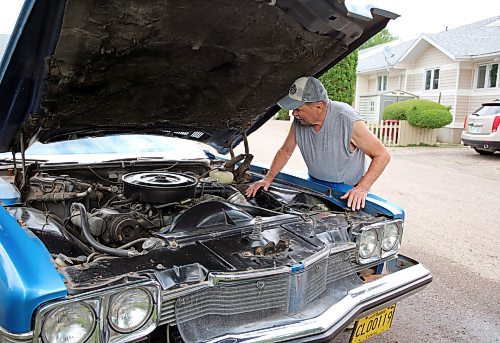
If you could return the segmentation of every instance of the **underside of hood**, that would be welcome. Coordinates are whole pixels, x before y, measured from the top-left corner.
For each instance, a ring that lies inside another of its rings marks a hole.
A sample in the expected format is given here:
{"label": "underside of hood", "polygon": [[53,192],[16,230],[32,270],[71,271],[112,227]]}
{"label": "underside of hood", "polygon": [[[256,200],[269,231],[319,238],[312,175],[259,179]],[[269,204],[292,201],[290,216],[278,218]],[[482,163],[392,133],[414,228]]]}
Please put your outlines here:
{"label": "underside of hood", "polygon": [[256,130],[278,110],[276,102],[287,93],[289,87],[297,77],[308,75],[318,76],[383,28],[395,14],[371,9],[373,19],[350,14],[342,2],[331,0],[280,0],[269,2],[254,0],[195,0],[189,1],[167,0],[129,0],[59,1],[39,0],[26,3],[3,60],[0,71],[0,119],[0,152],[17,146],[22,139],[26,145],[36,140],[47,142],[116,133],[149,133],[184,137],[206,142],[223,153],[240,142],[243,136]]}

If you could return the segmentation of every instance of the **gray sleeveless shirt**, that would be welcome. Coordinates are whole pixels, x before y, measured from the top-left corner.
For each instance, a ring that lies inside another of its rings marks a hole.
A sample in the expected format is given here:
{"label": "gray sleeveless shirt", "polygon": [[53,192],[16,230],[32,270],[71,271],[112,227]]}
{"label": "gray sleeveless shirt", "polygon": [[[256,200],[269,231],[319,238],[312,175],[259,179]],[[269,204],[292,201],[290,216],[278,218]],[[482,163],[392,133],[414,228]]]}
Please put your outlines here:
{"label": "gray sleeveless shirt", "polygon": [[344,183],[354,186],[358,183],[364,174],[365,164],[365,155],[358,147],[352,152],[350,145],[354,121],[363,120],[358,113],[350,106],[344,103],[329,100],[326,117],[319,132],[315,132],[312,126],[300,124],[296,119],[294,123],[297,143],[307,166],[309,175],[315,178],[326,181]]}

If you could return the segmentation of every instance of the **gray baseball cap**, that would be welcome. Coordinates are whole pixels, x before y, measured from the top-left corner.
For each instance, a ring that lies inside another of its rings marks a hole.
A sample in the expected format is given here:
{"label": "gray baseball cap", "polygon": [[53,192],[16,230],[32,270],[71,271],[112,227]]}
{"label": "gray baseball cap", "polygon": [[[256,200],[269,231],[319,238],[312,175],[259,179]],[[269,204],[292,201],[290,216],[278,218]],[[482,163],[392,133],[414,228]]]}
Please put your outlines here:
{"label": "gray baseball cap", "polygon": [[315,102],[325,100],[328,98],[327,92],[325,88],[321,82],[317,79],[313,77],[301,77],[294,81],[294,82],[290,88],[288,95],[282,98],[277,104],[282,108],[288,110],[293,110],[301,106],[305,103],[310,102]]}

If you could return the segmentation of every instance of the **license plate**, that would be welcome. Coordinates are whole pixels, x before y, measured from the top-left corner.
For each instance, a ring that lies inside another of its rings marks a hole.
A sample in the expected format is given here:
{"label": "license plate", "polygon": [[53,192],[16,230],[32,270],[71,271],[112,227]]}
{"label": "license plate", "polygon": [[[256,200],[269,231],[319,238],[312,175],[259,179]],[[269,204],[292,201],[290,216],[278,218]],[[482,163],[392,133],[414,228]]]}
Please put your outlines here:
{"label": "license plate", "polygon": [[469,132],[472,133],[479,133],[480,129],[480,127],[478,126],[473,126],[469,127]]}
{"label": "license plate", "polygon": [[396,304],[394,304],[386,308],[382,309],[356,321],[356,323],[352,332],[350,342],[355,343],[362,342],[370,338],[380,334],[390,329],[394,316]]}

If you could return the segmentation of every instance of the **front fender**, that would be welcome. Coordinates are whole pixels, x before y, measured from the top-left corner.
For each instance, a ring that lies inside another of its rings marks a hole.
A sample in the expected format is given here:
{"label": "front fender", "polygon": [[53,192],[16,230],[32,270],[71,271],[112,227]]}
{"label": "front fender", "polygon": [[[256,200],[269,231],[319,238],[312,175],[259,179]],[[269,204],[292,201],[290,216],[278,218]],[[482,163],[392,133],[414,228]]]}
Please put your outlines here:
{"label": "front fender", "polygon": [[[275,178],[276,181],[282,181],[316,192],[321,193],[323,198],[343,208],[347,208],[347,204],[346,200],[341,200],[340,197],[353,187],[342,183],[332,183],[312,178],[306,172],[294,171],[289,171],[286,173],[279,173]],[[369,193],[366,199],[366,202],[364,210],[362,211],[373,215],[382,214],[395,219],[404,219],[405,215],[404,210],[396,204],[386,199],[373,194]],[[250,171],[266,175],[267,169],[259,165],[251,165]]]}
{"label": "front fender", "polygon": [[15,219],[8,213],[4,207],[0,206],[0,327],[12,333],[23,333],[31,331],[31,321],[34,310],[41,304],[46,301],[66,296],[67,291],[61,275],[56,271],[49,253],[40,240],[31,232],[22,228]]}

